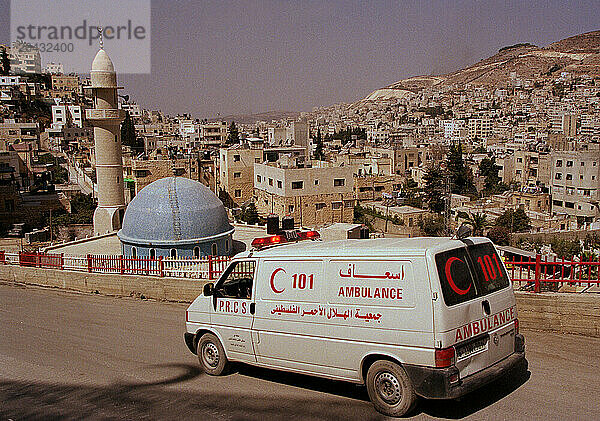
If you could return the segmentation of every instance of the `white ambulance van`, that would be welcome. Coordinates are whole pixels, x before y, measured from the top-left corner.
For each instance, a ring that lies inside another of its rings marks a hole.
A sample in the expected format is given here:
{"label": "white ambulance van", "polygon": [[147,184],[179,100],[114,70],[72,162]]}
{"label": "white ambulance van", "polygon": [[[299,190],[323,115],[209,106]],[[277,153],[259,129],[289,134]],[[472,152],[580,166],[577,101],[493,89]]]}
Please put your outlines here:
{"label": "white ambulance van", "polygon": [[203,293],[187,308],[185,340],[190,350],[198,356],[201,365],[207,374],[220,375],[234,361],[275,369],[364,384],[375,409],[389,416],[402,416],[414,407],[417,396],[438,399],[459,397],[492,381],[512,369],[526,370],[524,338],[520,335],[513,289],[502,261],[489,239],[472,237],[466,239],[430,238],[351,240],[324,242],[309,241],[246,252],[235,257],[216,283],[206,285]]}

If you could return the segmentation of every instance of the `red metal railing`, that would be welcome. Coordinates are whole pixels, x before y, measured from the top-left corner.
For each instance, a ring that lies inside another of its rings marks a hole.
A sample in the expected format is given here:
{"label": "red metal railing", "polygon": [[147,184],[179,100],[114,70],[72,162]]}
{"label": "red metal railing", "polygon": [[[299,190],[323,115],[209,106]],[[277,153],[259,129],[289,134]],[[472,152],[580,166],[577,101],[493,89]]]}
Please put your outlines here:
{"label": "red metal railing", "polygon": [[526,289],[533,289],[534,292],[540,292],[543,290],[557,290],[564,285],[581,286],[600,285],[600,261],[596,261],[591,259],[583,261],[567,260],[563,259],[557,260],[549,260],[543,259],[541,255],[536,255],[535,258],[517,258],[505,261],[506,266],[513,283],[517,283]]}
{"label": "red metal railing", "polygon": [[217,279],[225,269],[231,260],[229,256],[210,256],[203,258],[159,258],[139,257],[135,258],[127,256],[108,255],[67,256],[60,254],[30,252],[8,253],[0,250],[0,264],[11,264],[25,267],[48,268],[66,270],[84,271],[92,273],[107,273],[141,275],[164,277],[176,277],[195,278],[212,280]]}

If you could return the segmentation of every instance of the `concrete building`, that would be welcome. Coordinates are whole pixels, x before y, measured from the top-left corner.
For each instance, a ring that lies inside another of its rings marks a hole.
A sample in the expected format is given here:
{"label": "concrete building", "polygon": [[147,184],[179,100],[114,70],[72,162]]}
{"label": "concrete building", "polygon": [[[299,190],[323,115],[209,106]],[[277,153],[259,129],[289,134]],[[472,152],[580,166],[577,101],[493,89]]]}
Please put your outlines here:
{"label": "concrete building", "polygon": [[579,225],[591,222],[600,215],[598,207],[600,196],[599,188],[600,172],[600,150],[560,151],[552,153],[552,213],[572,215],[577,217]]}
{"label": "concrete building", "polygon": [[337,222],[348,223],[353,222],[353,210],[355,201],[353,195],[353,169],[349,167],[318,167],[304,168],[282,167],[275,164],[265,164],[255,163],[254,168],[254,186],[256,206],[259,214],[263,216],[274,214],[293,217],[296,224],[301,226],[314,227]]}
{"label": "concrete building", "polygon": [[122,152],[120,134],[120,123],[125,119],[125,112],[117,107],[117,79],[113,64],[104,49],[100,49],[93,61],[91,72],[91,86],[94,108],[86,110],[86,118],[94,127],[96,170],[98,190],[98,206],[95,211],[93,219],[95,235],[116,231],[121,228],[125,210]]}
{"label": "concrete building", "polygon": [[567,137],[573,137],[576,135],[577,123],[577,116],[570,114],[563,114],[561,124],[561,130],[563,134]]}
{"label": "concrete building", "polygon": [[237,145],[233,147],[220,149],[219,168],[219,187],[221,191],[221,196],[227,206],[232,207],[239,206],[244,203],[249,201],[253,198],[254,190],[254,164],[263,162],[264,149],[254,149]]}
{"label": "concrete building", "polygon": [[499,165],[502,166],[502,174],[503,182],[507,184],[514,182],[518,183],[522,187],[540,187],[543,192],[549,192],[551,159],[550,154],[531,151],[520,150],[516,150],[513,154],[506,156],[503,160],[499,160]]}
{"label": "concrete building", "polygon": [[289,124],[286,130],[286,139],[288,143],[301,147],[308,148],[309,140],[309,127],[307,121],[294,121]]}
{"label": "concrete building", "polygon": [[12,43],[9,53],[11,72],[15,74],[42,74],[41,63],[41,56],[38,48],[31,44],[19,41],[16,41]]}
{"label": "concrete building", "polygon": [[480,140],[485,140],[492,135],[492,120],[485,118],[473,118],[468,120],[468,136],[469,140],[473,140],[476,138]]}
{"label": "concrete building", "polygon": [[59,75],[64,73],[64,69],[62,63],[57,63],[51,62],[46,65],[45,72],[46,73],[48,74]]}
{"label": "concrete building", "polygon": [[286,128],[282,127],[269,127],[267,130],[267,140],[268,144],[272,146],[281,145],[285,142],[286,138]]}
{"label": "concrete building", "polygon": [[228,134],[228,128],[226,122],[222,121],[223,122],[208,122],[200,124],[200,133],[201,143],[206,146],[210,145],[215,146],[221,146],[226,142]]}
{"label": "concrete building", "polygon": [[52,108],[53,128],[72,127],[83,128],[83,110],[82,106],[69,104],[70,105],[53,105]]}

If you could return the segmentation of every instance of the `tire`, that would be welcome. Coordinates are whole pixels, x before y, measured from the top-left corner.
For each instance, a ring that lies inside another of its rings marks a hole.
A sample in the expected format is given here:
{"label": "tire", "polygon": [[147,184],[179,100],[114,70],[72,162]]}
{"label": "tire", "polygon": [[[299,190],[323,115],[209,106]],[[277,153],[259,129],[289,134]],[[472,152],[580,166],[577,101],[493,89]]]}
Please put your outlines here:
{"label": "tire", "polygon": [[403,416],[410,412],[416,406],[417,398],[413,387],[404,369],[396,363],[386,360],[379,360],[372,364],[367,373],[366,384],[369,397],[376,410],[381,413],[388,416],[395,417]]}
{"label": "tire", "polygon": [[199,339],[197,346],[197,353],[200,364],[204,372],[210,375],[217,376],[225,373],[229,365],[224,349],[218,338],[213,333],[206,333]]}

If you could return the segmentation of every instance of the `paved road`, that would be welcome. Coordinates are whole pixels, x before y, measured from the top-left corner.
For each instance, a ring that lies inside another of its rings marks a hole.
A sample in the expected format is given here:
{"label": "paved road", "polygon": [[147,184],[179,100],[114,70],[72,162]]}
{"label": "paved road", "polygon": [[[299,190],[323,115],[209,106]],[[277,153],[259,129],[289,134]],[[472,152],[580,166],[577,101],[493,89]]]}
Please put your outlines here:
{"label": "paved road", "polygon": [[[373,410],[363,388],[354,385],[244,366],[229,376],[214,378],[199,372],[196,357],[187,350],[182,339],[185,305],[154,302],[70,293],[46,289],[0,284],[0,419],[189,419],[214,420],[270,419],[355,419],[363,421],[384,418]],[[500,381],[459,401],[422,401],[414,415],[415,419],[531,420],[596,419],[600,418],[600,339],[526,332],[531,376],[520,381]]]}

